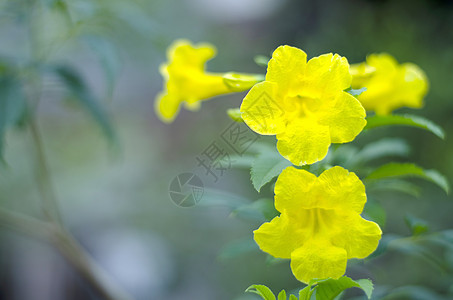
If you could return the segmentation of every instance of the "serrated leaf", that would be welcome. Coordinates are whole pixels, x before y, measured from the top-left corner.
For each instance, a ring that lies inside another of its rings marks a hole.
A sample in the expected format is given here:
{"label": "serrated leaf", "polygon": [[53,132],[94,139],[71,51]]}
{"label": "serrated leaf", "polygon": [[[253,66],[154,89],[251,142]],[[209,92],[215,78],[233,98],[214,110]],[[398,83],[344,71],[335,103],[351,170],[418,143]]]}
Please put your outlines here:
{"label": "serrated leaf", "polygon": [[316,297],[317,300],[331,300],[335,298],[339,294],[343,291],[349,288],[356,287],[362,289],[366,294],[368,299],[370,300],[373,289],[373,285],[371,281],[367,279],[353,280],[348,277],[344,276],[338,279],[328,279],[317,282]]}
{"label": "serrated leaf", "polygon": [[254,62],[258,65],[267,68],[270,58],[266,56],[262,55],[258,55],[254,57]]}
{"label": "serrated leaf", "polygon": [[241,116],[241,113],[239,108],[231,108],[227,110],[228,117],[229,116],[233,121],[238,122],[244,122],[244,121]]}
{"label": "serrated leaf", "polygon": [[263,285],[252,285],[248,287],[245,292],[249,292],[254,293],[260,296],[265,300],[276,300],[275,296],[272,292],[267,286]]}
{"label": "serrated leaf", "polygon": [[280,300],[287,300],[286,291],[284,290],[282,290],[278,295],[277,299]]}
{"label": "serrated leaf", "polygon": [[357,97],[367,90],[367,89],[368,88],[364,87],[359,89],[355,89],[349,88],[344,91],[350,94],[355,97]]}
{"label": "serrated leaf", "polygon": [[449,184],[445,177],[436,171],[434,170],[426,170],[412,163],[388,163],[376,169],[369,174],[366,178],[366,180],[377,180],[385,178],[396,177],[418,177],[430,181],[441,187],[448,195],[449,191]]}
{"label": "serrated leaf", "polygon": [[283,169],[287,167],[293,165],[285,159],[274,149],[273,150],[260,153],[252,163],[251,172],[251,178],[254,188],[259,192],[263,186],[281,173]]}
{"label": "serrated leaf", "polygon": [[245,169],[249,170],[251,167],[252,163],[255,158],[255,155],[251,155],[247,154],[237,155],[233,154],[231,155],[230,156],[231,164],[232,168]]}
{"label": "serrated leaf", "polygon": [[374,286],[371,280],[367,279],[361,279],[354,281],[359,284],[361,290],[362,289],[364,291],[368,299],[370,299],[372,295],[373,289],[374,291]]}
{"label": "serrated leaf", "polygon": [[88,87],[80,74],[73,68],[67,65],[59,65],[54,68],[54,70],[57,75],[76,99],[92,116],[102,129],[105,134],[111,142],[115,142],[115,137],[114,132],[109,119],[107,115],[98,102],[96,98]]}
{"label": "serrated leaf", "polygon": [[406,156],[409,154],[410,148],[406,141],[396,138],[385,138],[378,141],[367,144],[363,149],[358,152],[355,158],[358,161],[362,162],[366,162],[375,159],[387,156]]}
{"label": "serrated leaf", "polygon": [[231,212],[231,216],[251,220],[262,222],[269,221],[279,214],[277,210],[274,207],[274,202],[270,199],[260,199],[240,206]]}
{"label": "serrated leaf", "polygon": [[313,293],[316,291],[317,287],[318,286],[313,287],[313,288],[309,285],[303,289],[302,288],[299,292],[299,300],[310,300]]}
{"label": "serrated leaf", "polygon": [[367,130],[378,127],[385,126],[399,125],[417,127],[429,131],[444,140],[445,134],[442,128],[433,122],[425,118],[418,116],[406,114],[404,115],[393,115],[381,116],[377,115],[367,118],[367,124],[363,130]]}

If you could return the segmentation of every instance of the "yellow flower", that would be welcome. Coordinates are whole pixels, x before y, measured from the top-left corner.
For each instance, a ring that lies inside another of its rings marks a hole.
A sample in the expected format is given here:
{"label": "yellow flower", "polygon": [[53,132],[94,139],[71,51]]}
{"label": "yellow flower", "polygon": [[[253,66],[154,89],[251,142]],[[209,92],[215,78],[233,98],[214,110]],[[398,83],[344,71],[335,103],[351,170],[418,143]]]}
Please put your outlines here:
{"label": "yellow flower", "polygon": [[176,116],[179,111],[182,102],[188,110],[197,110],[200,106],[200,102],[219,95],[246,90],[253,86],[260,79],[252,74],[218,73],[205,72],[205,63],[216,55],[216,49],[213,45],[206,43],[202,43],[195,46],[186,40],[177,40],[167,50],[168,63],[160,65],[160,71],[165,80],[163,91],[156,96],[155,109],[158,116],[165,122],[171,122]]}
{"label": "yellow flower", "polygon": [[345,273],[347,259],[354,258],[364,258],[371,254],[377,247],[382,232],[376,223],[363,219],[360,215],[366,202],[366,197],[364,185],[355,174],[337,166],[325,171],[318,177],[304,170],[289,167],[284,170],[278,178],[275,187],[275,207],[282,214],[269,222],[265,223],[258,229],[254,231],[254,239],[262,250],[277,258],[290,258],[292,272],[298,280],[307,283],[312,279],[339,278]]}
{"label": "yellow flower", "polygon": [[307,56],[302,50],[288,46],[281,46],[274,51],[272,58],[269,62],[265,81],[257,84],[252,88],[244,99],[241,106],[242,118],[251,129],[258,133],[265,135],[276,135],[278,140],[277,147],[280,154],[296,165],[311,164],[325,157],[331,143],[343,143],[352,141],[366,124],[365,117],[365,110],[357,99],[343,91],[350,86],[351,80],[347,59],[336,54],[326,54],[313,58],[307,62]]}
{"label": "yellow flower", "polygon": [[416,65],[411,63],[399,64],[394,57],[388,54],[370,54],[364,63],[351,65],[350,71],[353,78],[351,86],[355,89],[365,87],[368,89],[357,97],[366,110],[373,111],[380,115],[385,115],[389,114],[394,110],[401,107],[421,108],[423,105],[423,98],[426,94],[428,90],[428,81],[424,72]]}

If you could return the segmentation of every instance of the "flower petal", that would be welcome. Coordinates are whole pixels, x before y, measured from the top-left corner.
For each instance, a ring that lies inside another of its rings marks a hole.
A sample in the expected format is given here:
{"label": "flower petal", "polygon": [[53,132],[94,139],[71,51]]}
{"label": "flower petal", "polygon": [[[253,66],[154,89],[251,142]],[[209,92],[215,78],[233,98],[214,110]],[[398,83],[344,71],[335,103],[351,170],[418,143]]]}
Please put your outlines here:
{"label": "flower petal", "polygon": [[390,73],[396,71],[398,64],[397,60],[394,57],[387,53],[382,53],[378,54],[371,54],[367,56],[366,61],[368,65],[379,71],[377,72],[384,70]]}
{"label": "flower petal", "polygon": [[345,249],[347,253],[348,259],[353,258],[364,258],[371,254],[377,247],[382,234],[380,227],[375,223],[364,219],[358,214],[347,214],[341,216],[341,218],[337,219],[338,224],[335,225],[336,228],[341,228],[342,230],[333,235],[331,240],[334,245]]}
{"label": "flower petal", "polygon": [[396,109],[404,106],[418,108],[423,107],[423,98],[427,92],[429,85],[425,73],[416,65],[409,63],[399,65],[395,58],[388,54],[385,53],[381,54],[374,54],[367,57],[367,65],[375,70],[371,75],[365,78],[359,74],[354,75],[354,86],[361,85],[367,87],[367,91],[360,95],[358,98],[367,110],[373,110],[380,115],[385,115]]}
{"label": "flower petal", "polygon": [[156,96],[155,105],[155,109],[156,113],[161,120],[168,123],[172,122],[179,111],[180,103],[181,102],[178,98],[174,97],[173,97],[165,92],[161,92]]}
{"label": "flower petal", "polygon": [[345,92],[340,92],[336,97],[333,104],[330,106],[326,106],[325,111],[323,111],[322,116],[319,120],[319,123],[330,127],[329,128],[332,143],[344,143],[352,141],[362,130],[366,124],[366,119],[365,121],[366,114],[365,110],[359,101],[351,95]]}
{"label": "flower petal", "polygon": [[294,83],[300,83],[305,73],[305,71],[307,56],[305,52],[300,49],[286,45],[283,46],[280,46],[274,51],[271,59],[268,64],[266,77],[266,81],[277,83],[280,91],[285,94]]}
{"label": "flower petal", "polygon": [[311,202],[305,201],[304,203],[304,207],[316,207],[326,209],[334,209],[349,212],[361,213],[366,202],[366,198],[365,187],[356,174],[345,169],[339,166],[335,166],[325,171],[319,176],[317,181],[313,187],[312,192]]}
{"label": "flower petal", "polygon": [[291,258],[291,252],[302,244],[304,240],[304,238],[300,236],[294,222],[291,222],[286,214],[282,213],[280,216],[276,217],[269,222],[264,223],[258,229],[254,231],[254,238],[261,250],[270,254],[275,257],[282,258]]}
{"label": "flower petal", "polygon": [[331,142],[330,138],[329,127],[318,124],[315,119],[302,118],[304,119],[296,119],[287,125],[286,131],[283,133],[277,134],[277,149],[281,155],[296,165],[312,164],[324,158],[327,154]]}
{"label": "flower petal", "polygon": [[265,81],[255,85],[252,88],[243,100],[240,109],[242,113],[242,118],[249,127],[256,132],[263,135],[273,135],[285,130],[286,122],[284,118],[285,114],[276,97],[276,83]]}
{"label": "flower petal", "polygon": [[306,75],[300,88],[299,95],[307,97],[314,97],[321,99],[334,95],[351,86],[352,77],[349,72],[349,64],[346,58],[338,55],[330,53],[318,56],[313,58],[308,61],[305,74]]}
{"label": "flower petal", "polygon": [[347,262],[347,252],[342,248],[334,246],[325,240],[313,240],[292,252],[291,257],[291,268],[294,275],[297,279],[305,283],[309,283],[310,280],[315,279],[321,279],[332,278],[336,279],[340,277],[345,273]]}
{"label": "flower petal", "polygon": [[306,200],[308,193],[317,179],[315,175],[307,171],[295,168],[291,166],[283,170],[276,181],[274,192],[275,192],[275,208],[282,213],[284,210],[293,211],[299,211],[302,202]]}
{"label": "flower petal", "polygon": [[423,98],[427,92],[429,84],[425,73],[417,65],[410,63],[406,63],[401,65],[400,72],[401,83],[399,88],[395,92],[394,97],[400,100],[402,104],[408,107],[417,108],[421,108],[423,105]]}
{"label": "flower petal", "polygon": [[190,41],[184,39],[180,39],[175,41],[167,50],[167,55],[168,61],[171,61],[170,65],[176,65],[178,68],[185,65],[194,68],[199,69],[203,69],[206,62],[215,56],[217,51],[215,47],[211,44],[207,43],[200,43],[196,45],[192,45]]}

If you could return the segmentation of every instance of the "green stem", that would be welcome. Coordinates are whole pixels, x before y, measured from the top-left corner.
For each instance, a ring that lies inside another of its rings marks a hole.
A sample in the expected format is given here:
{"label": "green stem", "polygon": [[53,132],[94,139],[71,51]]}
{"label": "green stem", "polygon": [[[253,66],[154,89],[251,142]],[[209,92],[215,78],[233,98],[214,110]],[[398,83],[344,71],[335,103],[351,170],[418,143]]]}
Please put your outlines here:
{"label": "green stem", "polygon": [[20,233],[40,239],[47,240],[51,237],[53,230],[53,226],[46,222],[24,215],[0,208],[0,225],[9,229],[14,230]]}
{"label": "green stem", "polygon": [[52,221],[63,227],[61,219],[55,194],[54,193],[47,162],[44,153],[42,140],[35,120],[31,116],[30,121],[30,129],[32,138],[35,145],[36,151],[37,160],[36,177],[41,198],[43,202],[42,207],[44,214],[48,221]]}
{"label": "green stem", "polygon": [[[132,298],[120,289],[117,285],[113,283],[108,275],[102,270],[85,250],[80,245],[74,237],[66,230],[62,221],[58,206],[58,202],[54,192],[51,176],[45,154],[42,139],[35,119],[32,115],[29,121],[31,134],[36,150],[36,170],[37,182],[41,198],[43,212],[45,217],[46,221],[42,221],[0,209],[0,224],[23,233],[45,240],[53,244],[74,268],[81,274],[97,293],[98,295],[107,300],[130,300]],[[37,2],[30,6],[29,24],[28,22],[31,60],[35,62],[45,62],[49,55],[50,50],[42,51],[38,40],[40,27],[35,25],[35,14],[40,14],[39,10],[42,9]],[[37,106],[40,101],[42,88],[42,82],[38,74],[33,73],[31,79],[32,93],[29,98],[35,101],[29,104],[32,111],[36,111]],[[69,13],[66,6],[61,8],[65,11],[68,22],[71,22]]]}
{"label": "green stem", "polygon": [[[100,269],[92,258],[85,251],[69,232],[64,228],[59,211],[56,197],[54,192],[50,174],[43,148],[42,140],[38,129],[35,120],[31,118],[30,123],[31,134],[36,148],[37,160],[37,180],[41,196],[43,211],[49,223],[41,222],[40,226],[36,226],[39,230],[44,232],[44,237],[47,230],[50,240],[61,253],[104,299],[111,300],[126,300],[131,299],[128,295],[111,282],[108,275]],[[30,233],[35,234],[31,232],[33,223],[29,219],[21,228],[26,230]],[[19,221],[9,216],[8,220]],[[13,222],[17,225],[20,222]]]}

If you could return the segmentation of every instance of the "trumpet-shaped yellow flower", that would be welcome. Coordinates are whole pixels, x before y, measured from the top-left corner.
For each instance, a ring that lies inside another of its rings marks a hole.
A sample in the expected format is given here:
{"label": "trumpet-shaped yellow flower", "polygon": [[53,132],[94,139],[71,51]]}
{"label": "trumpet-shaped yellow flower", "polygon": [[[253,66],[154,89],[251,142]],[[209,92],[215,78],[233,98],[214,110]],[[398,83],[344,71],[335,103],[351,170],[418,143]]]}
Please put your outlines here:
{"label": "trumpet-shaped yellow flower", "polygon": [[351,81],[347,59],[336,54],[327,54],[313,58],[307,62],[307,55],[300,49],[288,46],[281,46],[274,51],[268,66],[265,81],[257,84],[252,88],[244,99],[241,106],[242,118],[251,129],[260,134],[267,135],[276,135],[278,140],[277,147],[280,154],[296,165],[311,164],[325,157],[331,143],[343,143],[352,141],[366,124],[365,117],[365,110],[357,99],[343,91],[350,87]]}
{"label": "trumpet-shaped yellow flower", "polygon": [[361,88],[366,86],[367,90],[357,97],[359,99],[366,110],[373,111],[380,115],[387,115],[397,108],[404,107],[421,108],[423,105],[423,98],[426,94],[428,90],[428,81],[424,72],[416,65],[411,63],[399,64],[393,56],[385,54],[375,54],[369,55],[364,63],[351,65],[350,71],[353,78],[352,83],[352,88]]}
{"label": "trumpet-shaped yellow flower", "polygon": [[291,269],[296,278],[307,284],[311,279],[340,278],[345,272],[348,258],[365,258],[375,250],[381,237],[382,231],[376,223],[363,219],[360,215],[366,202],[366,197],[364,185],[355,174],[340,167],[334,167],[324,172],[318,177],[304,170],[288,167],[281,174],[278,178],[275,187],[275,207],[281,214],[254,231],[254,238],[261,249],[275,257],[291,259]]}
{"label": "trumpet-shaped yellow flower", "polygon": [[205,65],[207,61],[214,57],[216,53],[216,49],[213,45],[206,43],[202,43],[194,46],[188,40],[177,40],[167,50],[168,63],[160,65],[160,71],[165,81],[163,91],[158,94],[156,98],[155,107],[157,115],[165,122],[171,122],[176,116],[179,111],[182,102],[188,110],[197,110],[200,106],[200,102],[219,95],[246,90],[261,80],[253,75],[247,74],[225,73],[211,73],[205,71]]}

